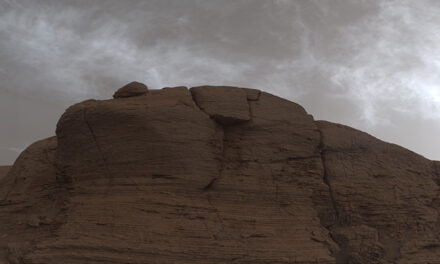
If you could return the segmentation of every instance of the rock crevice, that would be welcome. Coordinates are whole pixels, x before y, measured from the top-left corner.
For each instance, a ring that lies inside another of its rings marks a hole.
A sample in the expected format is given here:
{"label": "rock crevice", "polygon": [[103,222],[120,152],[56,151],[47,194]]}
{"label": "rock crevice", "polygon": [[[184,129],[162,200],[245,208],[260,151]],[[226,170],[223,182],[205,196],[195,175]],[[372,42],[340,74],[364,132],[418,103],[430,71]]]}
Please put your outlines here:
{"label": "rock crevice", "polygon": [[87,108],[83,108],[83,118],[84,122],[87,127],[90,134],[101,159],[103,168],[104,168],[104,173],[109,181],[112,181],[112,178],[108,163],[104,153],[98,140],[98,138],[94,131],[92,126],[90,122],[88,121],[87,116]]}
{"label": "rock crevice", "polygon": [[326,156],[326,150],[324,149],[323,138],[322,132],[319,129],[320,139],[319,149],[321,161],[323,169],[323,181],[328,187],[328,188],[330,199],[335,216],[335,223],[338,221],[339,215],[337,204],[335,199],[331,184],[328,178],[325,154]]}
{"label": "rock crevice", "polygon": [[251,120],[250,119],[249,106],[246,92],[242,89],[234,87],[222,86],[202,86],[198,87],[194,87],[190,89],[193,99],[200,109],[206,113],[217,122],[224,126],[237,124]]}

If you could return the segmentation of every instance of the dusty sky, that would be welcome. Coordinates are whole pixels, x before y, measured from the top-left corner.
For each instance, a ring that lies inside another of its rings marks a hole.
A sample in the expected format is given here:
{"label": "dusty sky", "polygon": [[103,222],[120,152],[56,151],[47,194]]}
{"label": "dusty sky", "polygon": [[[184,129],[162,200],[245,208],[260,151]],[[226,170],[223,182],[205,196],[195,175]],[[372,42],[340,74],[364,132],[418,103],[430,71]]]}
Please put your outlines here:
{"label": "dusty sky", "polygon": [[146,83],[150,88],[157,89],[165,86],[215,84],[258,88],[300,103],[317,119],[323,119],[349,125],[367,132],[383,140],[404,146],[431,159],[440,159],[440,1],[416,0],[381,1],[329,0],[304,1],[274,0],[176,0],[124,1],[117,0],[31,1],[0,0],[0,164],[12,164],[19,152],[36,140],[53,135],[58,118],[69,105],[88,98],[110,98],[114,91],[125,83],[135,80]]}

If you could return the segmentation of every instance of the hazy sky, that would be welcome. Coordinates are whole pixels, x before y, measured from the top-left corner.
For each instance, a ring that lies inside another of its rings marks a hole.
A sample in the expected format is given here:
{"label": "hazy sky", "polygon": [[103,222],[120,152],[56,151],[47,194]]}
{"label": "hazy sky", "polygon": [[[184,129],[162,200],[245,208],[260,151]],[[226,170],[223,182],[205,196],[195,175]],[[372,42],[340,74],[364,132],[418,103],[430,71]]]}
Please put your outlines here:
{"label": "hazy sky", "polygon": [[440,1],[434,0],[365,1],[335,0],[178,0],[124,1],[120,0],[30,1],[0,0],[0,164],[12,164],[19,152],[36,140],[54,135],[57,119],[70,104],[89,98],[110,98],[114,91],[125,83],[135,80],[143,82],[155,90],[165,86],[215,84],[257,88],[299,103],[317,119],[323,119],[349,125],[367,132],[383,140],[401,145],[432,159],[440,159]]}

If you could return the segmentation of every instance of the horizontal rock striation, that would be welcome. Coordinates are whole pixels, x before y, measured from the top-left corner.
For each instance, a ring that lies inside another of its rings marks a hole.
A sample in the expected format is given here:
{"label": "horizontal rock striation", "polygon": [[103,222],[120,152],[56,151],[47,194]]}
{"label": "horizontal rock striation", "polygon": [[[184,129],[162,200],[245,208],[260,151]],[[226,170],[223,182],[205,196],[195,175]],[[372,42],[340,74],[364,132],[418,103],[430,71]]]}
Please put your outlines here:
{"label": "horizontal rock striation", "polygon": [[385,143],[369,135],[346,126],[318,120],[317,124],[321,132],[324,162],[326,170],[326,179],[331,191],[333,201],[338,216],[335,223],[330,228],[332,236],[341,247],[341,251],[335,255],[340,263],[440,263],[439,205],[438,201],[439,189],[436,179],[437,175],[434,163],[414,153],[396,145]]}
{"label": "horizontal rock striation", "polygon": [[0,180],[4,177],[5,177],[11,167],[12,166],[0,166]]}
{"label": "horizontal rock striation", "polygon": [[428,160],[401,147],[383,142],[367,134],[348,127],[323,121],[316,121],[299,105],[259,90],[224,86],[201,86],[188,89],[184,87],[169,87],[110,100],[88,100],[69,107],[58,122],[55,137],[36,142],[23,152],[4,177],[7,168],[0,167],[0,263],[127,263],[403,263],[440,263],[439,204],[440,163]]}

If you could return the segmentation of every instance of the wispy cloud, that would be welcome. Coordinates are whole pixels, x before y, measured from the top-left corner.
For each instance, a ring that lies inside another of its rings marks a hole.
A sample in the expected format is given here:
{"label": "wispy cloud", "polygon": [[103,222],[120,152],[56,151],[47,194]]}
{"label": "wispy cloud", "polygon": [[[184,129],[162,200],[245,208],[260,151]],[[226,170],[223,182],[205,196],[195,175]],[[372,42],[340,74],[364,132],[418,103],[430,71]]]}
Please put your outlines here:
{"label": "wispy cloud", "polygon": [[[184,0],[120,1],[115,0],[73,1],[28,1],[0,0],[0,92],[6,90],[9,94],[73,102],[90,97],[105,98],[111,96],[114,90],[129,81],[136,80],[144,82],[152,88],[177,85],[221,84],[254,87],[271,92],[301,103],[317,118],[346,123],[431,156],[440,158],[440,152],[424,147],[411,129],[413,120],[418,120],[419,133],[432,130],[432,122],[440,121],[440,53],[438,46],[440,42],[440,2],[433,0],[394,0],[364,1],[360,0],[262,1],[233,0],[215,1]],[[36,112],[24,106],[22,112],[40,118]],[[56,120],[42,120],[43,126],[54,127]],[[388,137],[397,126],[403,128],[395,138]],[[435,131],[423,138],[427,142],[436,140]],[[12,115],[2,123],[12,124],[17,119]]]}
{"label": "wispy cloud", "polygon": [[351,55],[336,64],[327,65],[332,71],[331,79],[336,86],[342,89],[349,89],[347,95],[357,100],[364,109],[363,118],[372,125],[381,122],[390,122],[392,117],[387,109],[391,109],[421,118],[440,120],[440,102],[439,98],[440,84],[440,53],[437,46],[440,41],[439,25],[440,21],[439,6],[431,1],[381,1],[379,12],[375,15],[366,17],[354,24],[340,28],[341,43],[345,43],[340,49],[353,50]]}
{"label": "wispy cloud", "polygon": [[0,149],[3,150],[10,151],[16,153],[21,153],[24,149],[25,148],[10,147],[1,147]]}

